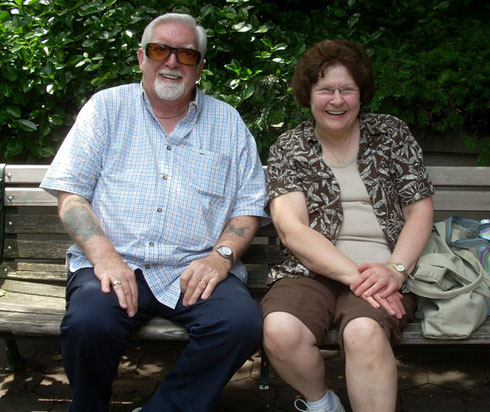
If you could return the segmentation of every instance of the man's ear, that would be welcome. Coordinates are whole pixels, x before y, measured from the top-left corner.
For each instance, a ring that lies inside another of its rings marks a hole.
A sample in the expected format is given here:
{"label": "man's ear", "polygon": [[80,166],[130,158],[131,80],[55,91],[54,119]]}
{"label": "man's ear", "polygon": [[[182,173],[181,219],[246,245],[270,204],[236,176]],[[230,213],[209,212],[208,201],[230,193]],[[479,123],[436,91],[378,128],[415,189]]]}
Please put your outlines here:
{"label": "man's ear", "polygon": [[139,63],[140,70],[142,70],[142,67],[145,57],[143,49],[140,47],[137,51],[137,55]]}

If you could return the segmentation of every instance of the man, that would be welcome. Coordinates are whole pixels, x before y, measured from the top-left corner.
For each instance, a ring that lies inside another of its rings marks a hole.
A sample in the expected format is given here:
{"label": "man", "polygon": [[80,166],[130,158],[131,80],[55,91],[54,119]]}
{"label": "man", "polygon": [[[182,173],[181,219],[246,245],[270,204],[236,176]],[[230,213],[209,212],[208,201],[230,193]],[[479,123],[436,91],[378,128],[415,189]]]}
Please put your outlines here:
{"label": "man", "polygon": [[112,88],[95,94],[82,110],[46,175],[41,187],[58,196],[59,216],[76,244],[68,250],[67,310],[61,326],[61,338],[64,366],[73,391],[72,411],[107,411],[120,357],[125,351],[131,332],[156,315],[184,324],[191,338],[177,363],[142,411],[213,411],[227,381],[260,344],[262,332],[261,312],[244,285],[246,270],[237,260],[249,244],[261,220],[267,217],[263,210],[265,191],[264,176],[253,138],[236,111],[227,104],[202,94],[196,85],[202,71],[206,45],[205,31],[189,15],[167,14],[154,19],[145,29],[138,55],[143,82]]}

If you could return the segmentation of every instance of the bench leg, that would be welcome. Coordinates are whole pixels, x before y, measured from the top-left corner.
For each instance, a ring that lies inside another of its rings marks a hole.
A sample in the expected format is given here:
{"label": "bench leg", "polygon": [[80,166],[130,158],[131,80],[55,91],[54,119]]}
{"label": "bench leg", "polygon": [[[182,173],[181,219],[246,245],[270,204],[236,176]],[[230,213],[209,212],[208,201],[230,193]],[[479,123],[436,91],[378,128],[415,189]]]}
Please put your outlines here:
{"label": "bench leg", "polygon": [[268,390],[269,388],[270,363],[269,362],[268,358],[263,348],[261,350],[261,361],[260,376],[260,380],[259,389],[264,390]]}
{"label": "bench leg", "polygon": [[4,368],[6,372],[13,372],[20,366],[22,362],[22,358],[20,355],[17,344],[14,338],[5,338],[6,354],[6,364],[5,368]]}

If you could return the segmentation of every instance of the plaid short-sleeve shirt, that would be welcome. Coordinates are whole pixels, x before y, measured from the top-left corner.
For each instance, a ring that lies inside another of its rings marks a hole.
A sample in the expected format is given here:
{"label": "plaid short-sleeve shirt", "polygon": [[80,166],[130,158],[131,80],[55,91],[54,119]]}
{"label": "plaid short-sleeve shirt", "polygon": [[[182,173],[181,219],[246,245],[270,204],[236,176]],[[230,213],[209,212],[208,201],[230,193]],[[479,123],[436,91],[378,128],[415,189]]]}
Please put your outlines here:
{"label": "plaid short-sleeve shirt", "polygon": [[[94,95],[79,113],[75,124],[67,136],[40,186],[56,195],[58,190],[77,194],[88,199],[106,234],[118,252],[132,269],[141,269],[149,286],[159,301],[170,307],[174,307],[180,295],[179,276],[189,263],[210,253],[231,218],[245,215],[267,217],[263,209],[265,200],[265,178],[254,140],[236,110],[227,104],[203,94],[197,89],[195,101],[191,103],[188,113],[169,136],[160,125],[140,84],[131,84],[105,90]],[[92,265],[75,244],[68,251],[69,267],[72,272]],[[244,281],[247,274],[243,264],[237,263],[230,271]]]}
{"label": "plaid short-sleeve shirt", "polygon": [[[380,114],[360,114],[360,141],[357,162],[360,174],[372,203],[373,209],[390,248],[394,248],[404,224],[403,207],[433,195],[433,187],[423,163],[421,149],[405,123],[393,116]],[[268,189],[267,204],[275,197],[291,192],[302,191],[306,198],[311,228],[321,233],[335,244],[343,221],[343,214],[340,196],[340,187],[332,171],[322,159],[321,147],[314,133],[314,120],[313,118],[282,134],[271,148],[268,163]],[[268,284],[282,277],[315,276],[286,248],[282,247],[282,263],[274,267],[269,274]]]}

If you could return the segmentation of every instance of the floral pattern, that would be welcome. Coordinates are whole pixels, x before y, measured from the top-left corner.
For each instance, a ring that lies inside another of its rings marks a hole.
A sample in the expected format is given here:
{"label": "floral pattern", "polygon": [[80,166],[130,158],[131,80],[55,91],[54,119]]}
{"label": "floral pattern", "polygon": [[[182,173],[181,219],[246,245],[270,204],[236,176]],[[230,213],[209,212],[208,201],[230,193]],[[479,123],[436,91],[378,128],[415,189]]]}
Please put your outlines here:
{"label": "floral pattern", "polygon": [[[405,123],[393,115],[371,114],[360,114],[360,136],[359,151],[357,160],[361,178],[364,183],[373,206],[374,212],[390,247],[393,250],[404,224],[403,207],[433,195],[434,190],[422,160],[422,150]],[[340,187],[331,170],[322,159],[321,147],[314,133],[315,120],[312,118],[281,135],[271,148],[268,163],[268,190],[267,205],[275,197],[291,192],[301,191],[305,194],[310,221],[310,227],[319,232],[335,243],[343,221],[343,213],[340,198]],[[282,263],[273,267],[269,274],[268,285],[281,277],[316,276],[299,262],[287,248],[281,246]]]}

